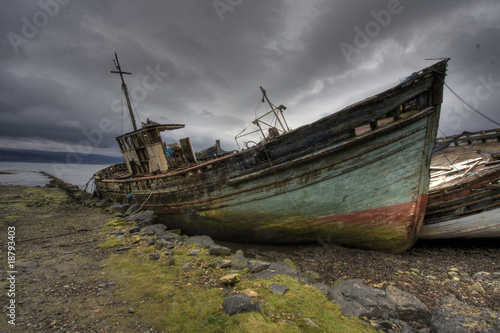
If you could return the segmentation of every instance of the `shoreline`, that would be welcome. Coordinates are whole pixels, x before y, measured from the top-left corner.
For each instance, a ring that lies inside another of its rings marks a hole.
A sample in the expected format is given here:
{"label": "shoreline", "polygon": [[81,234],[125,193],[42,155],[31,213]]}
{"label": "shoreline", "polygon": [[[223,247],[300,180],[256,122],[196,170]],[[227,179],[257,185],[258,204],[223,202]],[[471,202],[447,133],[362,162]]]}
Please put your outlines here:
{"label": "shoreline", "polygon": [[[18,245],[16,260],[19,267],[18,286],[22,288],[17,298],[19,310],[17,319],[23,322],[22,329],[35,329],[41,325],[52,332],[65,326],[68,331],[74,326],[92,328],[108,326],[119,301],[116,295],[121,288],[98,287],[110,282],[100,276],[114,274],[110,268],[113,264],[105,259],[118,255],[115,248],[102,249],[98,247],[108,239],[114,239],[121,231],[103,229],[109,221],[117,218],[117,214],[104,211],[102,203],[74,185],[68,184],[54,178],[48,187],[0,186],[3,224],[2,231],[10,224],[16,224]],[[229,246],[235,252],[237,248],[244,248],[245,257],[274,262],[281,262],[285,259],[291,260],[301,272],[314,272],[319,283],[331,288],[342,281],[361,279],[368,287],[385,288],[391,286],[416,296],[421,301],[435,314],[439,311],[442,300],[450,296],[468,305],[489,311],[500,312],[500,249],[493,247],[470,247],[462,248],[446,246],[416,247],[400,255],[345,248],[334,245],[315,245],[291,246],[285,251],[275,246],[234,244]],[[64,308],[68,308],[70,313],[91,301],[103,304],[87,311],[83,317],[75,317],[80,323],[65,315]],[[53,306],[59,308],[45,318],[39,314],[41,308]],[[153,327],[151,323],[139,321],[139,325],[130,331],[141,328],[147,330]],[[143,253],[147,248],[147,240],[143,239],[138,243]],[[128,235],[124,242],[133,248],[137,246]],[[82,297],[89,300],[79,304],[68,301]],[[93,317],[100,318],[97,326],[92,326]],[[110,311],[104,309],[110,301]],[[126,311],[125,317],[135,317]],[[90,312],[99,308],[99,312]]]}

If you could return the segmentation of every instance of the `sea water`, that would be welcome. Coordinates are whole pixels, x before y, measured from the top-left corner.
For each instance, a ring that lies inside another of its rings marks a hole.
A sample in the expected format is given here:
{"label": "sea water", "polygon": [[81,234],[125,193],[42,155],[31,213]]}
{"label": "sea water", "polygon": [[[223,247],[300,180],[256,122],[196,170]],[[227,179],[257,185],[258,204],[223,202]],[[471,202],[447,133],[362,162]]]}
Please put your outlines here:
{"label": "sea water", "polygon": [[106,167],[106,165],[76,164],[46,163],[34,163],[12,162],[0,162],[0,185],[14,185],[37,186],[43,186],[49,183],[50,179],[40,172],[44,172],[61,179],[69,183],[84,189],[88,183],[87,191],[91,191],[93,185],[91,179],[94,173]]}

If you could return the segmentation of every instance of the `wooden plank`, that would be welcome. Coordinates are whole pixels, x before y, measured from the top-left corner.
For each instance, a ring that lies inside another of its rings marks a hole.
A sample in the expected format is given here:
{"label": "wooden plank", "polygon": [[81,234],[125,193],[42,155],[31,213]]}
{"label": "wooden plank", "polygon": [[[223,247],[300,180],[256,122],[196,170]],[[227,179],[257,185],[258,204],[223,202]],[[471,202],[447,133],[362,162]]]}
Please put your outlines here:
{"label": "wooden plank", "polygon": [[500,238],[500,219],[497,217],[500,216],[500,207],[492,210],[443,222],[431,224],[426,224],[422,227],[419,238],[428,240],[433,239],[473,238]]}

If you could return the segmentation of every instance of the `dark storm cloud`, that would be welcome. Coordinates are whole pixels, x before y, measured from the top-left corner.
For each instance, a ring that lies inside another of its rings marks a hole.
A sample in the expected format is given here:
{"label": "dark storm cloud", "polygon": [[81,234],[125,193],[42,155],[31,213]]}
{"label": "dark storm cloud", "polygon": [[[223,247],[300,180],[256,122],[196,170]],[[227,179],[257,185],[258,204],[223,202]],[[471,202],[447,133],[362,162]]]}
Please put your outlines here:
{"label": "dark storm cloud", "polygon": [[[235,148],[233,136],[268,108],[258,103],[261,97],[259,85],[263,85],[274,103],[288,105],[287,116],[293,128],[297,127],[389,87],[413,72],[431,64],[426,58],[451,57],[447,83],[471,105],[498,121],[496,109],[500,87],[499,53],[500,37],[500,4],[494,0],[473,1],[387,0],[365,1],[321,1],[305,2],[297,0],[265,1],[261,0],[171,1],[95,1],[41,0],[37,2],[8,1],[2,4],[0,31],[2,35],[0,61],[0,146],[18,148],[23,147],[58,150],[82,150],[89,146],[96,152],[117,153],[114,137],[131,129],[127,114],[123,115],[119,76],[108,72],[114,69],[112,58],[116,50],[124,70],[132,73],[126,80],[141,122],[148,118],[163,123],[186,123],[186,129],[171,132],[175,140],[190,135],[197,151],[211,145],[220,138],[225,149]],[[441,129],[448,134],[497,126],[479,117],[447,90],[441,120]]]}

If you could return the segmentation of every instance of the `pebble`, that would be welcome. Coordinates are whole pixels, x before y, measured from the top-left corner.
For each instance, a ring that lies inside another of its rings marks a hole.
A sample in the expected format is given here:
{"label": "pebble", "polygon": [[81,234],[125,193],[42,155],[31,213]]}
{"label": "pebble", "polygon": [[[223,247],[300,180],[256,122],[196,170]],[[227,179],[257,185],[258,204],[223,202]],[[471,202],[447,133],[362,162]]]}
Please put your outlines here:
{"label": "pebble", "polygon": [[191,263],[187,263],[185,264],[181,267],[183,271],[188,271],[192,269],[193,269],[194,265]]}
{"label": "pebble", "polygon": [[482,286],[479,282],[476,282],[470,286],[471,290],[479,292],[480,294],[484,294],[485,292],[484,288]]}
{"label": "pebble", "polygon": [[153,253],[149,255],[149,259],[152,260],[159,260],[160,258],[160,254],[156,253]]}
{"label": "pebble", "polygon": [[318,328],[320,327],[311,320],[312,319],[306,318],[305,319],[306,323],[311,326]]}
{"label": "pebble", "polygon": [[254,298],[258,297],[259,295],[258,293],[251,289],[244,289],[246,290],[242,290],[241,293],[246,294],[246,295],[251,297]]}
{"label": "pebble", "polygon": [[165,263],[167,266],[171,266],[175,264],[175,260],[173,256],[169,256],[165,259]]}
{"label": "pebble", "polygon": [[225,259],[220,259],[212,263],[216,266],[214,267],[227,268],[231,267],[232,263],[231,260]]}

